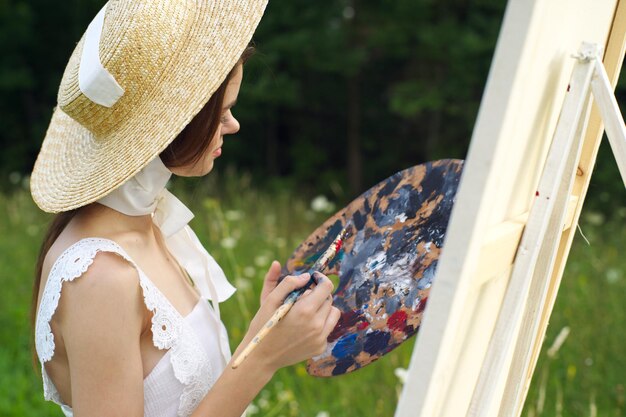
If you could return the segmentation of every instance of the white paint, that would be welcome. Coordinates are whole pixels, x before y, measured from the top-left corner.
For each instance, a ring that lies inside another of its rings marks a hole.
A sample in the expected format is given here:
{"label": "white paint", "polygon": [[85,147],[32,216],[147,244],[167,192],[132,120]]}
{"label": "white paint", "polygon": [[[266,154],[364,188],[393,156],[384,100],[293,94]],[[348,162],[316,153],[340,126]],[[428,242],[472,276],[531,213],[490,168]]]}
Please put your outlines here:
{"label": "white paint", "polygon": [[407,219],[407,217],[405,213],[401,213],[395,217],[395,220],[400,223],[404,223]]}
{"label": "white paint", "polygon": [[385,252],[381,251],[368,258],[367,263],[366,261],[367,266],[367,270],[372,273],[381,269],[386,266],[386,261],[387,257]]}

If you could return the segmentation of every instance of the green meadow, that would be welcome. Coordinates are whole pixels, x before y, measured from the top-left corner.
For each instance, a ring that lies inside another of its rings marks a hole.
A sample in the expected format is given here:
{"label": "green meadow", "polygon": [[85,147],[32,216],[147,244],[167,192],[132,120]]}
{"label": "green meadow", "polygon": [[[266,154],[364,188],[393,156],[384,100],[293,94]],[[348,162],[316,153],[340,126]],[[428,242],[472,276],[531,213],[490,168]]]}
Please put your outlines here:
{"label": "green meadow", "polygon": [[[607,218],[601,213],[584,211],[580,224],[581,232],[576,236],[524,411],[523,416],[626,416],[626,259],[624,255],[626,208],[622,208]],[[188,183],[175,183],[176,193],[197,213],[192,225],[204,244],[218,261],[239,291],[222,306],[222,317],[229,331],[232,347],[240,341],[258,305],[258,298],[264,274],[273,258],[283,262],[300,242],[337,208],[337,204],[324,198],[301,195],[290,187],[261,191],[255,188],[249,176],[226,172]],[[41,382],[32,362],[30,342],[29,309],[34,264],[41,239],[49,219],[34,206],[27,190],[23,187],[9,194],[0,194],[0,276],[3,284],[0,293],[0,416],[62,416],[59,408],[43,400]],[[392,416],[402,387],[402,371],[408,367],[414,339],[377,362],[355,373],[328,379],[319,379],[307,375],[303,364],[281,370],[254,401],[249,410],[251,416],[302,416],[321,417]]]}

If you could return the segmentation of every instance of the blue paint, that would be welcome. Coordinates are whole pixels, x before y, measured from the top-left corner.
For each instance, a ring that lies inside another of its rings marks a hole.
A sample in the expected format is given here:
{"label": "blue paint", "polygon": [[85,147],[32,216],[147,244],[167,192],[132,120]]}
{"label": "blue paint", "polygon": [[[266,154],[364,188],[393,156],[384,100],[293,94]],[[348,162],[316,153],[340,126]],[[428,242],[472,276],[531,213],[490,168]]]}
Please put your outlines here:
{"label": "blue paint", "polygon": [[436,260],[431,263],[431,264],[424,272],[421,279],[417,283],[417,287],[420,291],[431,287],[433,280],[434,279],[438,261]]}
{"label": "blue paint", "polygon": [[391,334],[388,332],[377,330],[366,335],[366,340],[364,344],[363,350],[371,355],[375,355],[385,351],[387,349]]}
{"label": "blue paint", "polygon": [[333,368],[332,375],[338,375],[345,374],[350,367],[355,364],[355,360],[351,357],[341,359],[336,362],[336,366]]}
{"label": "blue paint", "polygon": [[393,296],[388,298],[385,303],[385,308],[386,312],[390,315],[396,312],[400,307],[402,300],[401,300],[399,295],[395,295]]}
{"label": "blue paint", "polygon": [[415,305],[419,302],[420,298],[418,294],[419,290],[420,289],[416,286],[412,286],[410,291],[408,295],[406,296],[405,301],[406,308],[413,309]]}
{"label": "blue paint", "polygon": [[348,334],[338,340],[332,351],[333,356],[338,359],[341,359],[349,356],[353,356],[357,355],[361,350],[360,344],[356,343],[357,338],[357,334]]}

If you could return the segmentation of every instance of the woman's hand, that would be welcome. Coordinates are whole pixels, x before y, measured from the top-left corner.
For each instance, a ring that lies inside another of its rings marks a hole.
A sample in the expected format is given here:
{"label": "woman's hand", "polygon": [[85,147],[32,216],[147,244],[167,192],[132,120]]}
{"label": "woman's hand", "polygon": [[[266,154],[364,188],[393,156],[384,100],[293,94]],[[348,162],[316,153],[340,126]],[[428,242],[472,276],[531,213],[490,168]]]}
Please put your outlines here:
{"label": "woman's hand", "polygon": [[[318,284],[311,290],[305,292],[286,315],[259,344],[246,360],[266,366],[272,373],[282,367],[294,364],[324,352],[326,348],[328,335],[334,328],[340,316],[340,311],[332,305],[332,296],[333,284],[326,276],[319,274]],[[309,281],[310,275],[287,276],[279,284],[275,284],[280,268],[279,262],[274,262],[267,274],[262,295],[262,304],[250,325],[249,331],[234,356],[237,357],[240,350],[243,349],[282,304],[284,299],[290,292],[303,286]]]}

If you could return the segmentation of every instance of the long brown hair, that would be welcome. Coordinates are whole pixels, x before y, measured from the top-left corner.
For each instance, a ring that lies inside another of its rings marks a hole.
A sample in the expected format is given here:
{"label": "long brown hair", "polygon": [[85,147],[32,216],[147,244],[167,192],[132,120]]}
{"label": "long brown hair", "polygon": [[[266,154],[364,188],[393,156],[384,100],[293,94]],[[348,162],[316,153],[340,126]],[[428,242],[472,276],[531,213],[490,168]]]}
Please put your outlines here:
{"label": "long brown hair", "polygon": [[219,126],[222,114],[222,110],[226,89],[238,66],[244,64],[254,52],[254,47],[248,46],[244,51],[238,62],[201,110],[181,132],[177,137],[160,155],[163,162],[166,166],[171,168],[194,164],[198,162],[212,143],[212,140],[206,140],[207,137],[212,139]]}
{"label": "long brown hair", "polygon": [[[198,162],[212,143],[206,138],[212,138],[219,127],[226,88],[233,76],[238,66],[244,64],[254,52],[254,46],[248,46],[244,51],[238,62],[201,110],[179,134],[173,141],[160,155],[163,162],[167,167],[178,167]],[[59,213],[51,221],[41,246],[35,269],[35,273],[31,306],[32,341],[34,346],[34,330],[36,318],[38,296],[41,284],[43,264],[47,254],[53,244],[75,215],[79,212],[80,208]],[[33,348],[33,357],[36,370],[37,368],[37,355]]]}
{"label": "long brown hair", "polygon": [[41,283],[41,278],[44,260],[47,253],[53,244],[71,220],[77,214],[78,209],[68,211],[59,213],[54,216],[48,228],[43,240],[39,253],[35,269],[34,281],[30,313],[30,317],[32,330],[33,363],[38,370],[37,361],[37,356],[34,347],[34,335],[37,307],[38,296]]}

